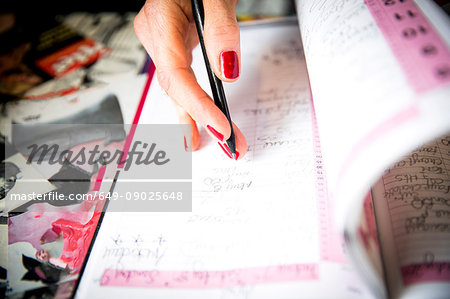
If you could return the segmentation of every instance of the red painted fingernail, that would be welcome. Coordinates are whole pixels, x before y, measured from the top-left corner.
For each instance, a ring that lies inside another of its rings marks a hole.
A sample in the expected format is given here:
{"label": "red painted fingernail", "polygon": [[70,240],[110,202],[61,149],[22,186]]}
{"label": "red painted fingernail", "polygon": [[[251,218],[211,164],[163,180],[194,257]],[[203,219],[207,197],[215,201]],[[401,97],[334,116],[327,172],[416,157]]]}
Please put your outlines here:
{"label": "red painted fingernail", "polygon": [[208,130],[217,138],[221,141],[223,141],[224,136],[213,128],[211,126],[207,125]]}
{"label": "red painted fingernail", "polygon": [[[223,146],[225,149],[227,153],[230,157],[231,159],[232,157],[233,156],[231,151],[226,143],[224,143]],[[236,161],[239,157],[239,153],[236,149],[235,153],[236,151]]]}
{"label": "red painted fingernail", "polygon": [[[232,158],[231,152],[229,152],[229,150],[227,146],[225,145],[227,144],[222,145],[219,141],[218,143],[219,145],[225,153],[231,160]],[[226,146],[227,148],[225,148]]]}
{"label": "red painted fingernail", "polygon": [[232,156],[232,152],[231,151],[226,143],[223,143],[223,145],[226,150],[229,154],[231,156]]}
{"label": "red painted fingernail", "polygon": [[234,51],[226,51],[221,53],[221,62],[222,72],[225,78],[230,79],[234,79],[238,77],[239,77],[239,65],[237,53]]}
{"label": "red painted fingernail", "polygon": [[[224,143],[223,146],[223,147],[226,151],[228,155],[228,158],[229,156],[232,160],[233,158],[233,154],[231,152],[230,147],[229,149],[228,144]],[[239,153],[240,152],[236,151],[236,161],[239,157]]]}

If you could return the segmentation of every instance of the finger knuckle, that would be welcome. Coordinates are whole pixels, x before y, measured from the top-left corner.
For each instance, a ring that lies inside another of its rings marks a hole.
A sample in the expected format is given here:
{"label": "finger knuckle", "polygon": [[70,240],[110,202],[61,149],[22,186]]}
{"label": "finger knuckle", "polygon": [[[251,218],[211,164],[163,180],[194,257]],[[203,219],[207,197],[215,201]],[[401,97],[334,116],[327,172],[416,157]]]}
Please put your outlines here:
{"label": "finger knuckle", "polygon": [[158,71],[157,69],[157,75],[158,81],[161,87],[170,95],[171,93],[171,77],[169,72],[163,69],[159,69]]}
{"label": "finger knuckle", "polygon": [[142,36],[141,30],[142,26],[143,26],[141,18],[143,17],[141,15],[137,15],[134,19],[133,21],[133,25],[134,31],[139,39],[141,39],[141,34]]}
{"label": "finger knuckle", "polygon": [[225,24],[209,26],[208,28],[205,28],[206,34],[207,34],[212,37],[217,38],[224,39],[231,39],[235,37],[238,33],[239,29],[237,25],[238,24],[229,23]]}

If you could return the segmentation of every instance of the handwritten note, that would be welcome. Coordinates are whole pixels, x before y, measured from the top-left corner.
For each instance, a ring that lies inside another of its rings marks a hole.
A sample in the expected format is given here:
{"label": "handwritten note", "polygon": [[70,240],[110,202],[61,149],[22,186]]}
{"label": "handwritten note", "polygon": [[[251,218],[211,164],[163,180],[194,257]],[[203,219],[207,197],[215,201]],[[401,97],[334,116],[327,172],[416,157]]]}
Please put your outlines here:
{"label": "handwritten note", "polygon": [[[297,11],[318,122],[324,159],[331,193],[335,195],[337,210],[337,219],[341,227],[354,227],[358,224],[357,214],[349,206],[360,206],[367,190],[379,177],[387,166],[425,140],[444,134],[450,129],[448,98],[450,88],[445,70],[442,80],[424,80],[428,75],[433,76],[442,68],[447,69],[449,49],[438,36],[448,36],[448,25],[437,26],[431,20],[440,20],[446,24],[449,20],[442,18],[437,8],[424,3],[433,1],[396,1],[360,0],[356,1],[296,0]],[[417,35],[417,39],[403,37],[402,30],[411,30],[412,24],[426,27],[426,37]],[[440,53],[436,56],[420,53],[426,44]],[[446,63],[440,63],[441,54]],[[428,107],[441,107],[434,110]],[[383,8],[374,10],[374,6]]]}
{"label": "handwritten note", "polygon": [[415,150],[388,169],[382,179],[382,183],[384,187],[384,196],[387,201],[398,260],[400,265],[404,283],[407,285],[425,281],[450,281],[450,176],[449,172],[450,166],[450,134],[437,139]]}
{"label": "handwritten note", "polygon": [[[241,33],[242,76],[237,83],[224,84],[233,119],[245,134],[248,144],[248,152],[244,159],[236,163],[225,156],[217,144],[201,129],[202,148],[193,154],[193,213],[106,213],[79,291],[80,298],[87,292],[112,292],[110,286],[122,286],[113,292],[134,291],[133,287],[140,287],[140,294],[164,294],[168,296],[190,295],[197,297],[261,298],[261,290],[268,288],[275,292],[296,292],[303,288],[326,295],[337,290],[349,298],[356,297],[367,292],[347,264],[321,264],[320,233],[330,237],[328,218],[325,225],[320,226],[323,214],[319,213],[316,191],[311,100],[305,62],[296,23],[243,29]],[[141,121],[148,123],[164,123],[177,122],[171,102],[158,85],[152,83],[146,103],[142,111]],[[209,85],[199,49],[194,54],[193,68],[202,87],[209,92]],[[231,292],[237,288],[245,288],[245,292]],[[323,273],[340,273],[333,278]],[[328,250],[341,251],[340,246]]]}
{"label": "handwritten note", "polygon": [[270,266],[255,268],[238,269],[222,271],[167,271],[161,272],[153,270],[142,271],[106,269],[101,281],[101,285],[108,286],[142,287],[165,288],[224,288],[242,285],[248,285],[268,283],[318,279],[318,264],[300,264],[296,265],[290,265]]}

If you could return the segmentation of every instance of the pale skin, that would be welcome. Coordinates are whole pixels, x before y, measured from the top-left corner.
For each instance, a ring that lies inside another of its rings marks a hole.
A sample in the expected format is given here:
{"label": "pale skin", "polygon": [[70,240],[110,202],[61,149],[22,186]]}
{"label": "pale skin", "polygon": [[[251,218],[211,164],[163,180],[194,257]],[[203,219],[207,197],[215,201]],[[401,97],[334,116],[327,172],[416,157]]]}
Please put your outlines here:
{"label": "pale skin", "polygon": [[[191,67],[192,59],[192,51],[197,45],[199,41],[191,8],[191,0],[147,0],[134,21],[134,29],[140,41],[154,62],[159,83],[171,99],[176,108],[180,124],[190,124],[192,128],[192,143],[187,146],[194,151],[200,148],[200,138],[198,126],[204,127],[211,137],[222,144],[229,138],[231,131],[227,118],[215,105],[211,98],[199,85]],[[235,9],[238,0],[203,0],[205,14],[204,27],[204,38],[208,56],[214,72],[223,82],[235,82],[238,78],[227,78],[223,66],[222,53],[233,51],[237,54],[238,64],[235,69],[240,71],[240,41],[239,28],[236,20]],[[239,153],[239,160],[247,153],[247,144],[244,136],[237,126],[233,124],[236,140],[236,149]],[[211,127],[220,134],[215,134],[207,127]],[[223,135],[222,141],[219,135]]]}

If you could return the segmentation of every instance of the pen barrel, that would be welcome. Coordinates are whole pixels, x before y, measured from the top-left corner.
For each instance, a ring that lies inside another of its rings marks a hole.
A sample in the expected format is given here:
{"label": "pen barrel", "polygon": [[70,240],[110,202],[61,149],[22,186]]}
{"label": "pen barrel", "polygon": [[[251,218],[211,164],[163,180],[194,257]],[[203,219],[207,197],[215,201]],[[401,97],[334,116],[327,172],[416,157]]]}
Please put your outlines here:
{"label": "pen barrel", "polygon": [[192,11],[196,25],[197,31],[199,35],[199,36],[203,34],[204,16],[204,9],[202,1],[197,0],[193,0],[191,1],[192,7]]}
{"label": "pen barrel", "polygon": [[199,38],[201,48],[206,67],[206,69],[209,81],[212,88],[211,89],[214,101],[216,106],[228,116],[228,107],[226,107],[226,113],[225,113],[223,104],[225,97],[223,90],[223,86],[221,80],[213,73],[212,69],[206,50],[203,33],[204,29],[204,9],[203,4],[201,0],[192,0],[192,9],[196,26],[197,31]]}
{"label": "pen barrel", "polygon": [[194,18],[202,52],[206,67],[208,78],[211,86],[211,90],[213,97],[214,102],[217,107],[224,113],[229,123],[231,131],[230,137],[227,141],[227,144],[232,152],[235,153],[235,136],[231,119],[225,95],[222,82],[215,74],[212,69],[207,53],[204,41],[203,33],[204,29],[204,9],[203,4],[201,0],[192,0],[192,11]]}

